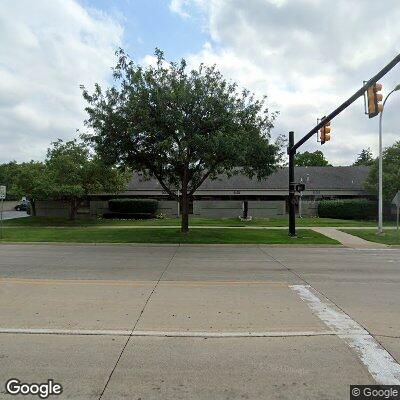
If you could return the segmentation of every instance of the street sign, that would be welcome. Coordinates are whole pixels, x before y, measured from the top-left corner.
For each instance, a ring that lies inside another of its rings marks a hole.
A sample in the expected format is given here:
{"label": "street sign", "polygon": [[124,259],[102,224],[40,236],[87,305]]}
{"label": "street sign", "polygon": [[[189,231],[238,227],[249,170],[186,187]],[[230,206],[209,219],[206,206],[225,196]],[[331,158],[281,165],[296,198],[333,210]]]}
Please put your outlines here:
{"label": "street sign", "polygon": [[296,183],[295,189],[296,191],[301,193],[301,192],[305,190],[305,184],[303,183],[298,183],[297,185]]}
{"label": "street sign", "polygon": [[400,207],[400,191],[398,191],[392,201],[392,204],[397,205],[395,206]]}
{"label": "street sign", "polygon": [[0,186],[0,199],[4,200],[6,196],[6,186]]}

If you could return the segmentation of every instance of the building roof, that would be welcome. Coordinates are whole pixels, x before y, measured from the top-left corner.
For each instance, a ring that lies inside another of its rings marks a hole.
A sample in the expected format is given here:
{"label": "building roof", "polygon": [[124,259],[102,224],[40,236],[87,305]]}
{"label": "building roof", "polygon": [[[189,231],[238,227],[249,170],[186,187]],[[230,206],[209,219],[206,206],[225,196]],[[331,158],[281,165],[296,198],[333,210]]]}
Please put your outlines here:
{"label": "building roof", "polygon": [[[306,186],[306,190],[352,191],[360,192],[364,192],[364,183],[369,173],[370,167],[356,166],[348,167],[296,167],[295,172],[296,182],[303,182]],[[251,179],[243,175],[236,175],[230,178],[226,176],[222,175],[216,180],[206,180],[198,190],[202,192],[207,191],[218,191],[247,190],[266,191],[287,190],[288,184],[288,168],[282,168],[272,174],[266,179],[260,181],[255,178]],[[128,186],[128,192],[143,191],[153,191],[162,190],[161,186],[156,179],[146,180],[142,179],[140,174],[135,173]]]}

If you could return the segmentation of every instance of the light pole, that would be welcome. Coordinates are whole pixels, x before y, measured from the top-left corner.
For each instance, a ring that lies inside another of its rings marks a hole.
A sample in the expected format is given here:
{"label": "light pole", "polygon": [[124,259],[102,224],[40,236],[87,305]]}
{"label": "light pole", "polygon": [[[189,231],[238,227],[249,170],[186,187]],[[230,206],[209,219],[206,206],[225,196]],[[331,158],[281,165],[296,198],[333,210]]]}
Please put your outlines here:
{"label": "light pole", "polygon": [[378,201],[378,232],[379,234],[383,232],[383,168],[382,145],[382,119],[386,101],[387,101],[390,95],[396,91],[400,90],[400,83],[390,92],[388,94],[384,100],[383,105],[382,111],[380,112],[379,119],[379,178]]}

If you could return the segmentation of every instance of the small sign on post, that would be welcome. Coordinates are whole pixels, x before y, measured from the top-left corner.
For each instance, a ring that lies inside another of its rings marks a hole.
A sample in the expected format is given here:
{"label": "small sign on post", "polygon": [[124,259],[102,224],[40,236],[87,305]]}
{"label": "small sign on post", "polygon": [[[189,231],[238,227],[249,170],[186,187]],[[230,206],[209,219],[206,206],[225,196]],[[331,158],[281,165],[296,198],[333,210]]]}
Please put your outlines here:
{"label": "small sign on post", "polygon": [[1,202],[0,219],[0,225],[1,223],[0,232],[0,239],[3,239],[3,203],[6,197],[6,186],[2,185],[0,187],[0,198]]}
{"label": "small sign on post", "polygon": [[400,191],[398,191],[392,201],[393,202],[391,203],[396,205],[397,215],[397,220],[396,218],[397,223],[396,225],[397,227],[397,231],[399,231],[399,220],[400,202]]}

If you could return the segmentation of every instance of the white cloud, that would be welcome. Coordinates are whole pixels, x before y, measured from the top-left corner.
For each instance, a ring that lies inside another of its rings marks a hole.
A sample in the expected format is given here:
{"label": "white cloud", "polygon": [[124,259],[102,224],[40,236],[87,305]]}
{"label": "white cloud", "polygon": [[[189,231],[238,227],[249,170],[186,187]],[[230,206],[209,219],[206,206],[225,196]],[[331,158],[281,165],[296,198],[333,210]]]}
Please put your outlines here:
{"label": "white cloud", "polygon": [[[205,11],[212,44],[207,43],[201,51],[188,57],[190,62],[216,63],[224,74],[258,94],[268,94],[271,108],[280,110],[280,115],[276,125],[275,134],[284,133],[294,129],[298,138],[308,132],[319,117],[327,114],[362,86],[362,81],[371,77],[399,52],[400,27],[398,23],[400,12],[397,0],[378,2],[374,0],[280,0],[210,0],[200,4]],[[332,140],[322,148],[330,160],[337,164],[351,163],[362,148],[369,147],[376,153],[377,145],[377,119],[371,120],[364,116],[363,101],[361,98],[334,121]],[[399,121],[395,109],[400,106],[400,96],[394,95],[387,107],[385,118],[385,145],[390,144],[399,139]],[[400,81],[400,65],[382,80],[385,94]],[[316,141],[310,141],[303,149],[314,150],[319,148]],[[192,1],[192,6],[198,5],[198,1]]]}
{"label": "white cloud", "polygon": [[186,0],[171,0],[169,7],[171,11],[176,13],[180,15],[181,17],[186,18],[190,17],[189,13],[185,11],[185,6],[187,5],[188,1]]}
{"label": "white cloud", "polygon": [[81,126],[85,117],[84,106],[79,84],[90,86],[95,82],[105,83],[111,74],[110,68],[115,62],[114,51],[121,43],[123,31],[121,26],[107,16],[93,10],[87,11],[74,0],[43,0],[34,2],[27,0],[2,0],[0,11],[0,161],[36,159],[43,158],[50,142],[58,138],[68,139],[75,136],[75,130]]}

